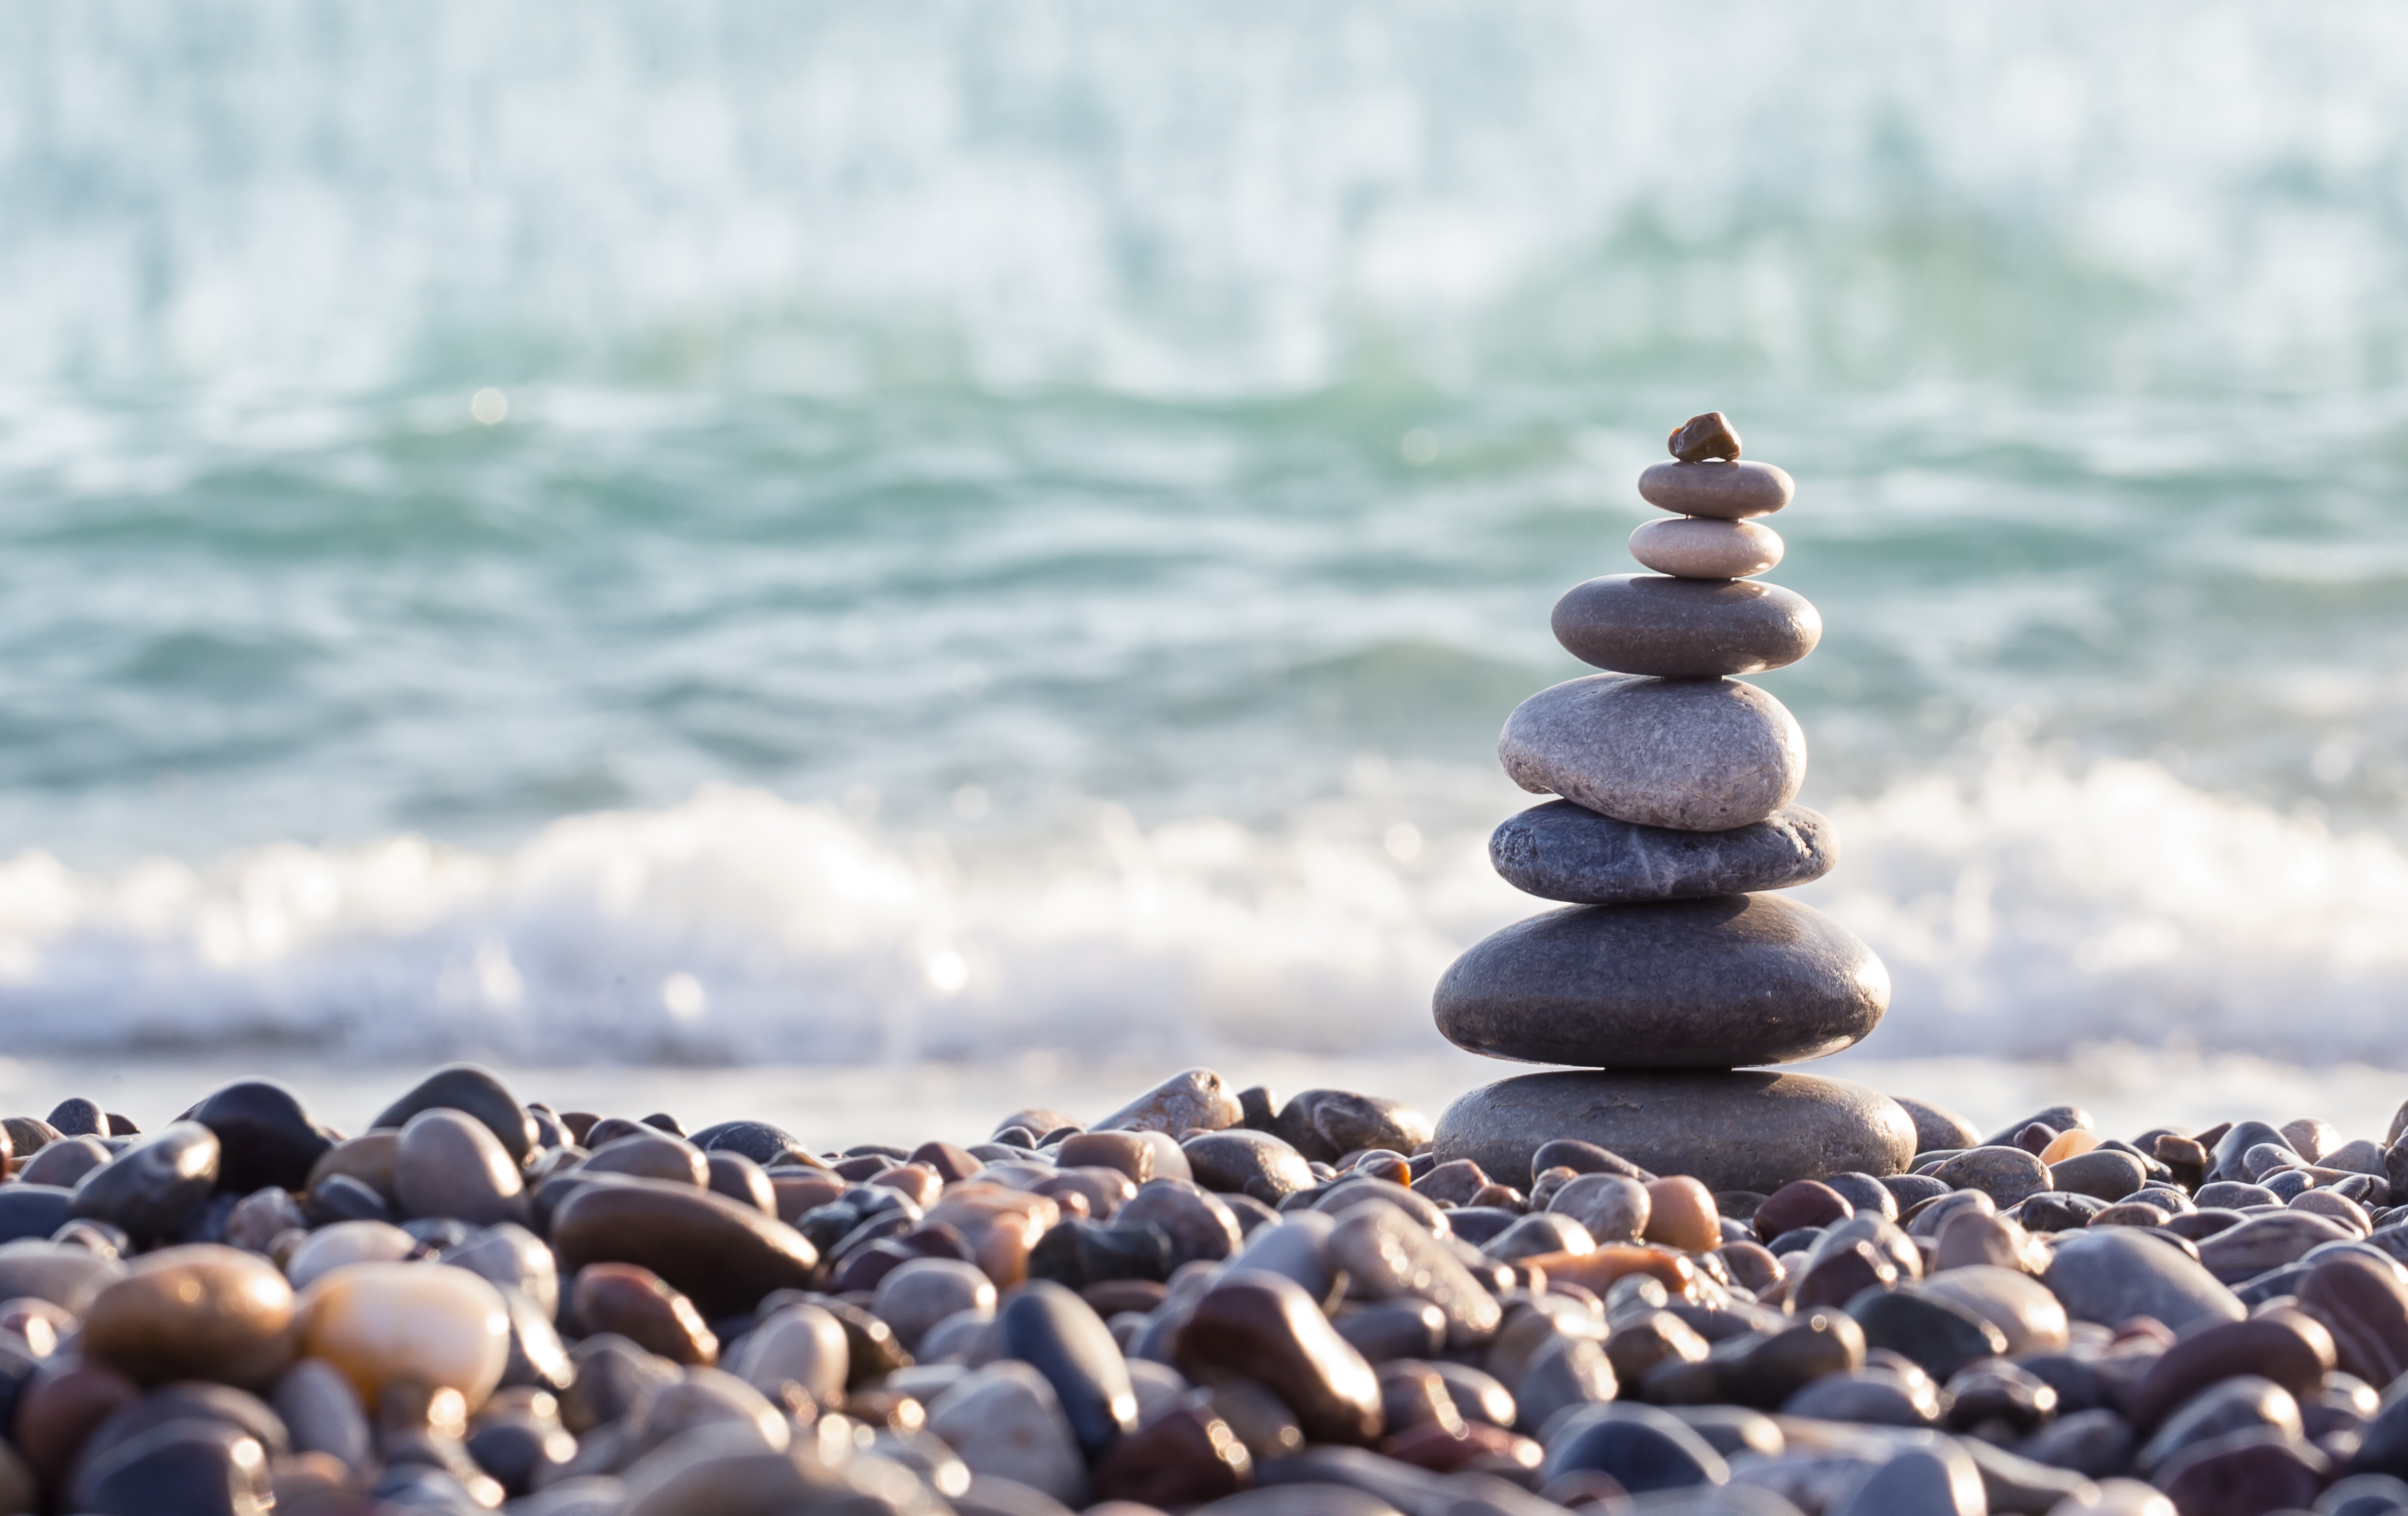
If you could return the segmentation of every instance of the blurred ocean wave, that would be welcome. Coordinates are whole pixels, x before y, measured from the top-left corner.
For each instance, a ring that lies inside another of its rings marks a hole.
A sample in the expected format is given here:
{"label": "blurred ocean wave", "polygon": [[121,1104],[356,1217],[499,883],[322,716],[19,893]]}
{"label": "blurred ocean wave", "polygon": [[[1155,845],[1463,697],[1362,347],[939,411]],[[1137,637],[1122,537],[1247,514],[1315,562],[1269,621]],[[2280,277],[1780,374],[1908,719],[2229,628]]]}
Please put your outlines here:
{"label": "blurred ocean wave", "polygon": [[244,1042],[366,1052],[694,1060],[982,1057],[1023,1046],[1424,1048],[1427,983],[1461,943],[1530,907],[1485,874],[1478,842],[1515,801],[1489,751],[1506,710],[1576,668],[1545,634],[1554,595],[1623,563],[1636,474],[1672,421],[1717,406],[1801,482],[1779,579],[1815,599],[1830,630],[1813,660],[1764,680],[1803,721],[1815,753],[1806,798],[1841,819],[1848,862],[1813,894],[1876,941],[1900,987],[1880,1046],[1919,1057],[2100,1039],[2373,1060],[2408,975],[2390,939],[2408,825],[2408,14],[2369,3],[2280,16],[2251,6],[1340,4],[1304,15],[1272,5],[494,7],[38,1],[0,11],[0,983],[13,1051]]}

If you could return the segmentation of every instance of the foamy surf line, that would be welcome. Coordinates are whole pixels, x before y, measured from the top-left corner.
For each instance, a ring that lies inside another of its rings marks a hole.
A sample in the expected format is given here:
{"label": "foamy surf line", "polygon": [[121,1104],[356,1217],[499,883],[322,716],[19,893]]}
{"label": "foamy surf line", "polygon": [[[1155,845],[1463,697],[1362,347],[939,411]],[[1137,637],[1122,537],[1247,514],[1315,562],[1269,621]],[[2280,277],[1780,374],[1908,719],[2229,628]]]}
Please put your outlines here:
{"label": "foamy surf line", "polygon": [[[1428,989],[1453,954],[1488,930],[1541,907],[1492,877],[1477,825],[1443,831],[1404,861],[1367,819],[1330,808],[1271,835],[1208,818],[1141,829],[1122,811],[1097,807],[1076,835],[958,855],[940,837],[886,836],[830,807],[713,787],[675,808],[568,817],[509,851],[479,852],[403,836],[348,850],[277,844],[199,867],[167,859],[87,874],[35,851],[0,865],[0,1051],[22,1057],[274,1047],[330,1059],[476,1057],[535,1065],[978,1063],[1057,1048],[1089,1058],[1191,1059],[1228,1047],[1355,1057],[1424,1056],[1440,1049],[1427,1017]],[[2408,856],[2397,843],[2191,789],[2149,763],[2107,763],[2075,774],[2019,754],[1963,780],[1934,778],[1830,808],[1844,843],[1839,871],[1803,894],[1873,943],[1897,984],[1892,1013],[1862,1052],[1883,1060],[1973,1055],[2047,1061],[2091,1043],[2252,1054],[2293,1064],[2400,1064],[2390,1009],[2408,996]]]}

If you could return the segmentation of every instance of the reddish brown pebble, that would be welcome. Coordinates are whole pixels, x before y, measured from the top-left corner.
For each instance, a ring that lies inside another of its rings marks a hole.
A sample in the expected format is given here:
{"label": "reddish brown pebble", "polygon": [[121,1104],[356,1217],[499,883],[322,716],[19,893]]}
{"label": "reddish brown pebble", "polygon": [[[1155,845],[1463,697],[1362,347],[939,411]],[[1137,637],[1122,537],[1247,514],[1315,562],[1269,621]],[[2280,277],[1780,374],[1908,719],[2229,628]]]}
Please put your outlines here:
{"label": "reddish brown pebble", "polygon": [[1698,1180],[1684,1175],[1653,1180],[1645,1185],[1651,1203],[1643,1236],[1644,1240],[1691,1251],[1708,1251],[1721,1243],[1719,1218],[1712,1193]]}
{"label": "reddish brown pebble", "polygon": [[1853,1215],[1851,1203],[1829,1187],[1813,1180],[1798,1180],[1776,1190],[1759,1205],[1751,1222],[1759,1240],[1768,1242],[1788,1231],[1810,1226],[1828,1226]]}
{"label": "reddish brown pebble", "polygon": [[1734,460],[1742,455],[1742,440],[1720,411],[1713,411],[1693,417],[1671,432],[1668,438],[1668,448],[1672,456],[1680,461],[1693,463],[1713,460]]}
{"label": "reddish brown pebble", "polygon": [[648,1269],[630,1264],[598,1263],[579,1270],[570,1294],[572,1317],[585,1335],[612,1331],[676,1364],[710,1366],[716,1362],[719,1343],[692,1302]]}

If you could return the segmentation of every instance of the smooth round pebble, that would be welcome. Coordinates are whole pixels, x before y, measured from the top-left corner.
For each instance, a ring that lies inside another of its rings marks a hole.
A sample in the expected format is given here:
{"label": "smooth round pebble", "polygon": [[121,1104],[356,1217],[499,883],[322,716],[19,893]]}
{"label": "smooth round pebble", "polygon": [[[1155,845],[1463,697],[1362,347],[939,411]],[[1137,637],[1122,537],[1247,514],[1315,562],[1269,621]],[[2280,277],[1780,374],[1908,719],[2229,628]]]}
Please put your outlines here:
{"label": "smooth round pebble", "polygon": [[885,1321],[907,1349],[913,1349],[929,1327],[957,1312],[970,1310],[993,1313],[996,1296],[994,1285],[974,1265],[953,1259],[925,1258],[910,1261],[893,1269],[879,1282],[870,1309],[880,1319]]}
{"label": "smooth round pebble", "polygon": [[83,1317],[82,1351],[148,1385],[194,1378],[248,1387],[265,1385],[293,1359],[294,1291],[273,1265],[257,1255],[218,1245],[200,1244],[165,1249],[134,1260],[127,1274],[97,1294]]}
{"label": "smooth round pebble", "polygon": [[412,1116],[403,1128],[396,1145],[394,1174],[395,1193],[405,1217],[455,1219],[471,1227],[526,1219],[527,1207],[517,1162],[486,1124],[459,1110],[435,1108]]}
{"label": "smooth round pebble", "polygon": [[1772,514],[1785,508],[1794,497],[1794,481],[1783,468],[1755,461],[1670,461],[1655,464],[1642,470],[1638,482],[1639,493],[1649,504],[1679,515],[1724,520],[1739,520]]}
{"label": "smooth round pebble", "polygon": [[360,1262],[399,1262],[409,1258],[418,1249],[417,1239],[396,1225],[374,1221],[355,1221],[332,1223],[311,1232],[293,1252],[286,1265],[286,1275],[295,1290],[304,1289],[335,1268]]}
{"label": "smooth round pebble", "polygon": [[1508,776],[1527,792],[1552,793],[1603,814],[1641,824],[1695,831],[1719,831],[1760,822],[1794,801],[1807,767],[1805,738],[1793,716],[1774,697],[1755,686],[1728,679],[1666,679],[1602,673],[1561,683],[1528,697],[1509,717],[1499,740],[1498,755]]}
{"label": "smooth round pebble", "polygon": [[386,1385],[403,1380],[459,1391],[473,1410],[497,1385],[509,1357],[509,1323],[507,1306],[495,1287],[467,1270],[432,1264],[367,1262],[347,1265],[318,1279],[300,1299],[303,1350],[308,1356],[324,1360],[347,1376],[366,1405],[375,1405]]}
{"label": "smooth round pebble", "polygon": [[1682,516],[1645,522],[1632,532],[1628,545],[1632,557],[1655,572],[1687,579],[1711,580],[1742,579],[1768,571],[1781,563],[1785,546],[1778,534],[1759,522]]}

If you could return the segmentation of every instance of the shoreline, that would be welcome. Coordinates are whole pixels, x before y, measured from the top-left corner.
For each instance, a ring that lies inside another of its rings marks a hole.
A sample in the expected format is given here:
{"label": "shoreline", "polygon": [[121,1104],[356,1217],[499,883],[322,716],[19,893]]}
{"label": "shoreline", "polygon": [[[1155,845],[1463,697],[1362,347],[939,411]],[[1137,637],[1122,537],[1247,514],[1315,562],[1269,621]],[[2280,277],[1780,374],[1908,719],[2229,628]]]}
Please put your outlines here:
{"label": "shoreline", "polygon": [[[1416,1055],[1354,1057],[1219,1045],[1146,1058],[1118,1057],[1082,1064],[1070,1051],[1039,1051],[993,1062],[647,1067],[634,1065],[543,1065],[465,1055],[553,1105],[638,1115],[666,1108],[695,1123],[742,1118],[778,1123],[815,1147],[923,1140],[941,1133],[964,1142],[981,1140],[1007,1110],[1039,1105],[1093,1118],[1187,1065],[1211,1066],[1240,1087],[1262,1083],[1283,1093],[1315,1086],[1374,1092],[1436,1115],[1455,1097],[1497,1080],[1540,1070],[1449,1050]],[[2246,1054],[2156,1050],[2104,1043],[2050,1062],[1959,1056],[1880,1058],[1858,1048],[1783,1071],[1814,1073],[1952,1108],[1986,1129],[2063,1100],[2085,1107],[2101,1132],[2135,1132],[2158,1124],[2196,1130],[2239,1116],[2279,1123],[2312,1113],[2350,1131],[2382,1130],[2408,1094],[2408,1071],[2363,1064],[2290,1065]],[[394,1092],[438,1061],[387,1064],[266,1050],[217,1057],[0,1057],[0,1109],[39,1113],[65,1094],[87,1094],[155,1131],[208,1091],[245,1078],[272,1078],[292,1086],[322,1119],[348,1131],[364,1130]]]}

